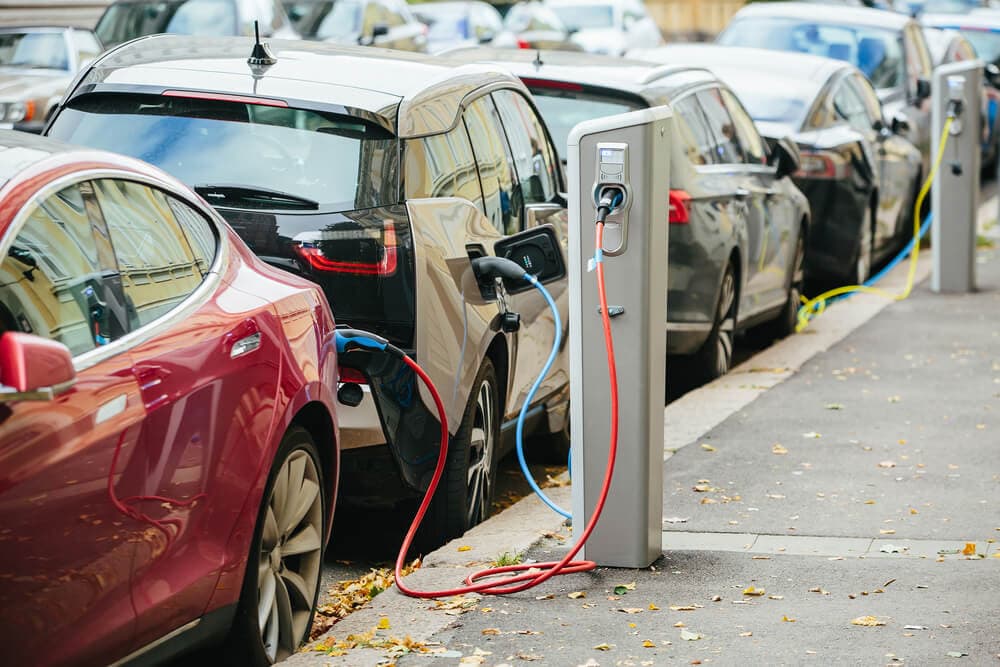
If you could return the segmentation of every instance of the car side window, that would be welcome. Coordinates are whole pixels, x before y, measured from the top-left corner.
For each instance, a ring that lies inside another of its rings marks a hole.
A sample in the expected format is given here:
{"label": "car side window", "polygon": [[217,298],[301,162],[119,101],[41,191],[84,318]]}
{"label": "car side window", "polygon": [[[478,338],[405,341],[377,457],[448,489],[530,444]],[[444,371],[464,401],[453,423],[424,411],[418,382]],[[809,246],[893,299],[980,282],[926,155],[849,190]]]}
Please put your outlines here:
{"label": "car side window", "polygon": [[521,94],[511,90],[502,90],[493,93],[494,101],[500,113],[512,153],[524,204],[543,203],[551,201],[557,189],[557,172],[555,155],[543,128],[534,110]]}
{"label": "car side window", "polygon": [[932,67],[927,49],[919,30],[912,26],[908,26],[903,32],[902,39],[906,57],[906,70],[909,94],[914,94],[917,89],[917,79],[922,78],[930,78]]}
{"label": "car side window", "polygon": [[716,157],[715,162],[725,164],[744,163],[744,152],[737,135],[733,121],[722,99],[720,89],[712,88],[708,90],[699,91],[696,95],[704,113],[706,123],[714,136],[714,152]]}
{"label": "car side window", "polygon": [[165,196],[160,192],[142,184],[123,180],[102,179],[93,181],[97,200],[112,242],[122,277],[123,289],[129,303],[129,321],[132,329],[146,325],[167,313],[196,290],[203,278],[198,262],[185,234]]}
{"label": "car side window", "polygon": [[472,102],[465,111],[464,117],[479,170],[486,216],[501,234],[508,235],[521,230],[521,194],[515,175],[500,118],[491,98],[487,95]]}
{"label": "car side window", "polygon": [[213,225],[194,209],[185,203],[168,195],[166,199],[169,207],[186,238],[195,260],[197,266],[202,276],[208,273],[213,263],[219,244]]}
{"label": "car side window", "polygon": [[459,197],[473,202],[485,213],[476,162],[465,126],[460,124],[447,133],[407,141],[405,151],[405,194],[407,199],[434,197]]}
{"label": "car side window", "polygon": [[728,90],[721,90],[721,96],[732,119],[736,134],[743,149],[745,161],[750,164],[766,164],[767,158],[767,151],[766,146],[757,129],[752,119],[732,92]]}
{"label": "car side window", "polygon": [[103,229],[97,229],[81,188],[88,184],[70,186],[29,206],[27,219],[10,246],[0,266],[0,330],[12,330],[35,334],[65,344],[74,356],[111,342],[126,333],[117,272]]}
{"label": "car side window", "polygon": [[72,43],[77,55],[78,66],[95,59],[103,50],[93,33],[83,30],[72,30],[70,34]]}
{"label": "car side window", "polygon": [[867,112],[869,120],[869,126],[874,127],[876,121],[883,121],[882,107],[877,95],[868,80],[861,76],[854,74],[849,78],[850,84],[863,103]]}
{"label": "car side window", "polygon": [[704,113],[693,94],[677,100],[672,103],[675,114],[675,132],[687,158],[693,165],[707,165],[716,163],[715,148],[715,140]]}
{"label": "car side window", "polygon": [[850,79],[844,79],[839,84],[833,96],[833,109],[838,118],[848,123],[854,129],[866,134],[873,128],[866,108],[858,94],[849,83]]}

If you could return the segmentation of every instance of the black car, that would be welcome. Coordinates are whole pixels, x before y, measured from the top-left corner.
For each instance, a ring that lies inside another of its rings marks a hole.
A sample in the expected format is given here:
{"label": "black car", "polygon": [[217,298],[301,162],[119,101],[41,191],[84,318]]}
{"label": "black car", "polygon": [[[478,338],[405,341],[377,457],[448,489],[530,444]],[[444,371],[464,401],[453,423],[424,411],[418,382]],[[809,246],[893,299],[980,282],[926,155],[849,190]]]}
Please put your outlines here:
{"label": "black car", "polygon": [[930,83],[933,64],[922,30],[916,21],[902,14],[865,8],[842,7],[804,2],[757,2],[740,9],[717,39],[717,43],[730,46],[751,47],[816,55],[846,61],[858,68],[871,82],[887,114],[904,113],[910,128],[908,137],[921,152],[924,174],[929,173],[931,132]]}
{"label": "black car", "polygon": [[[320,284],[340,323],[375,332],[412,355],[424,366],[443,396],[451,435],[447,470],[426,523],[429,543],[454,537],[489,516],[499,460],[524,399],[542,369],[554,339],[554,318],[538,292],[480,291],[471,258],[498,254],[498,247],[545,224],[564,231],[567,215],[561,166],[529,93],[519,80],[501,69],[397,51],[305,41],[271,42],[274,64],[248,64],[252,40],[163,36],[140,39],[104,55],[61,104],[47,133],[77,144],[106,148],[151,162],[190,185],[219,211],[261,259]],[[338,408],[341,455],[340,498],[368,506],[407,504],[424,492],[438,458],[440,429],[435,404],[406,367],[399,364],[340,379],[366,385],[362,403]],[[562,434],[568,419],[568,373],[564,350],[543,380],[532,409],[529,431]],[[566,321],[566,277],[548,286]],[[499,325],[510,312],[521,315],[517,326]]]}
{"label": "black car", "polygon": [[802,257],[809,220],[809,204],[788,176],[797,167],[793,156],[782,150],[770,151],[735,95],[720,79],[705,69],[686,66],[668,67],[603,55],[475,49],[452,52],[451,58],[494,62],[509,68],[529,87],[562,155],[566,155],[568,134],[579,122],[660,105],[672,105],[674,134],[669,183],[662,184],[670,205],[668,246],[667,351],[688,375],[707,380],[725,374],[730,367],[736,331],[767,322],[781,336],[794,329],[802,276]]}
{"label": "black car", "polygon": [[810,201],[812,217],[805,263],[806,278],[811,282],[843,281],[858,285],[868,277],[871,267],[902,245],[911,233],[912,209],[920,184],[921,161],[919,152],[908,140],[903,118],[885,119],[880,103],[870,83],[856,68],[843,61],[804,55],[779,59],[773,51],[706,45],[679,45],[635,52],[635,56],[672,64],[698,64],[709,68],[734,89],[764,135],[772,139],[790,135],[798,145],[802,156],[794,181]]}

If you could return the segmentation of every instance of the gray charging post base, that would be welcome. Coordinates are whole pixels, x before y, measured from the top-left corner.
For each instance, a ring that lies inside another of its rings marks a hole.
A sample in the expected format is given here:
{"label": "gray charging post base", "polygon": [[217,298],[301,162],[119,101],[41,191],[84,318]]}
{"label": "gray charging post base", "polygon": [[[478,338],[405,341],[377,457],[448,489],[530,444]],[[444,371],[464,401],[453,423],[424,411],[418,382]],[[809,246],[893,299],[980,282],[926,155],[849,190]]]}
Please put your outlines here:
{"label": "gray charging post base", "polygon": [[603,249],[605,280],[616,358],[620,402],[618,452],[610,492],[598,523],[580,555],[605,566],[639,568],[648,566],[661,555],[663,464],[663,409],[664,405],[669,164],[672,113],[665,106],[580,123],[569,133],[569,212],[572,505],[574,535],[578,540],[599,498],[607,466],[611,413],[609,371],[599,307],[596,273],[587,271],[594,252],[598,195],[602,186],[622,186],[626,199],[606,220]]}
{"label": "gray charging post base", "polygon": [[932,203],[933,219],[931,236],[933,265],[931,287],[933,291],[963,293],[975,290],[975,246],[976,242],[982,131],[980,110],[983,63],[977,60],[944,65],[934,70],[933,79],[932,120],[932,160],[936,153],[952,101],[961,99],[962,111],[953,124],[942,162],[932,186]]}

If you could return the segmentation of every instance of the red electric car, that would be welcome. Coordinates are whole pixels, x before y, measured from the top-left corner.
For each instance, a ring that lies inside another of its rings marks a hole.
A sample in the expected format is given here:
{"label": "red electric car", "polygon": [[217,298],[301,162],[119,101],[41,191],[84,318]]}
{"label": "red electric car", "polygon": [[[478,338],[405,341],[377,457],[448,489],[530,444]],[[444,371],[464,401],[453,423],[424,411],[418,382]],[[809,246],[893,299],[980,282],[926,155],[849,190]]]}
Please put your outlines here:
{"label": "red electric car", "polygon": [[178,648],[228,638],[226,653],[236,664],[267,665],[292,653],[308,633],[317,597],[324,546],[330,530],[338,467],[337,425],[334,405],[337,376],[333,318],[323,295],[314,284],[261,263],[207,204],[173,178],[139,161],[14,132],[0,132],[0,641],[4,665],[84,665],[161,660]]}

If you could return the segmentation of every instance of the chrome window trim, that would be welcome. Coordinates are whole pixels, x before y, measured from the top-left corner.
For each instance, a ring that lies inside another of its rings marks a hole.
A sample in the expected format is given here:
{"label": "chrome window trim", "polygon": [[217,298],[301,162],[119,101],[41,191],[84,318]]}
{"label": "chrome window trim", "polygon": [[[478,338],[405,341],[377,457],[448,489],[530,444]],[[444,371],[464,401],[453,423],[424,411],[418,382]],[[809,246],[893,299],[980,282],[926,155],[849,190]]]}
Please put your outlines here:
{"label": "chrome window trim", "polygon": [[[214,292],[221,281],[221,269],[228,260],[230,251],[223,229],[213,210],[210,215],[206,216],[216,234],[217,250],[212,265],[199,286],[172,310],[107,345],[96,347],[73,358],[74,369],[78,373],[147,341],[172,324],[185,319],[204,303],[208,295]],[[31,205],[52,195],[65,187],[96,179],[112,179],[132,181],[157,189],[185,203],[201,214],[205,215],[205,207],[186,193],[178,191],[175,185],[157,178],[121,169],[96,168],[72,172],[51,181],[35,192],[15,216],[8,228],[5,238],[0,239],[0,258],[6,257],[9,248],[27,220]]]}

